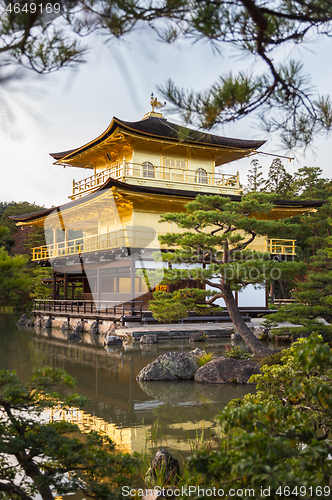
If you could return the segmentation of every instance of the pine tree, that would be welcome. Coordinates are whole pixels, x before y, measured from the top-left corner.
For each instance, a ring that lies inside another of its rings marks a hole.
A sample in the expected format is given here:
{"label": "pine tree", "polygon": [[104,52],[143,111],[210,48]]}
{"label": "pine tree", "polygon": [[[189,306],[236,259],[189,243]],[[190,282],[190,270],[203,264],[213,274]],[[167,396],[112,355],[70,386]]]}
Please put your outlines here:
{"label": "pine tree", "polygon": [[267,179],[265,182],[265,191],[275,193],[283,198],[289,198],[292,193],[293,178],[292,175],[287,172],[284,166],[279,158],[275,158],[272,162],[269,168]]}
{"label": "pine tree", "polygon": [[294,175],[294,179],[293,186],[294,193],[303,199],[314,199],[318,200],[330,198],[332,194],[332,181],[329,179],[321,177],[323,172],[321,168],[317,167],[309,167],[305,166],[298,169]]}
{"label": "pine tree", "polygon": [[245,190],[246,193],[253,192],[260,192],[265,184],[265,180],[264,180],[262,171],[262,167],[259,163],[258,159],[253,159],[251,162],[252,168],[248,170],[247,183]]}
{"label": "pine tree", "polygon": [[2,247],[0,247],[0,306],[4,306],[19,305],[21,295],[29,292],[32,282],[27,269],[27,263],[28,259],[25,255],[10,256],[6,250]]}
{"label": "pine tree", "polygon": [[[280,308],[277,313],[267,316],[271,320],[281,322],[287,321],[295,325],[302,325],[299,326],[287,328],[288,332],[298,335],[302,335],[306,336],[312,333],[318,333],[323,335],[332,333],[332,261],[326,250],[321,250],[309,260],[308,269],[304,276],[298,276],[295,282],[295,286],[292,295],[296,302]],[[322,323],[321,318],[327,323]],[[277,331],[283,331],[282,328]]]}
{"label": "pine tree", "polygon": [[206,305],[213,304],[219,297],[224,300],[230,316],[237,331],[255,354],[262,356],[270,353],[253,334],[244,321],[234,298],[233,291],[240,290],[249,284],[263,285],[283,276],[289,278],[305,267],[302,263],[294,262],[275,263],[268,254],[262,254],[247,249],[248,245],[254,241],[257,234],[272,237],[295,234],[299,227],[292,224],[290,220],[277,221],[273,220],[263,220],[265,215],[274,207],[271,201],[273,195],[252,193],[242,198],[240,202],[232,201],[226,197],[201,195],[186,205],[186,213],[172,213],[161,216],[161,221],[173,222],[179,227],[189,231],[160,236],[161,243],[179,248],[163,255],[164,260],[175,264],[178,263],[201,264],[195,269],[167,271],[168,279],[197,279],[218,290],[206,301]]}

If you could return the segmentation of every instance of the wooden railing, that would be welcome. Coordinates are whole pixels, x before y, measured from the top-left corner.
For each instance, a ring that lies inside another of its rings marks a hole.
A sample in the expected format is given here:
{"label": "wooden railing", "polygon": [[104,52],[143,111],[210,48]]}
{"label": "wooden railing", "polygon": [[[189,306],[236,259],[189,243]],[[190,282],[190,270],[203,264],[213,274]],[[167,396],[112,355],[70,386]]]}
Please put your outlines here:
{"label": "wooden railing", "polygon": [[263,252],[268,252],[274,255],[296,255],[296,240],[288,239],[266,239],[265,243],[260,245],[252,245],[251,249]]}
{"label": "wooden railing", "polygon": [[156,234],[154,230],[148,231],[145,227],[143,232],[133,229],[124,229],[87,237],[81,237],[73,240],[69,240],[38,247],[32,249],[32,261],[72,255],[76,255],[88,252],[126,247],[135,248],[144,248],[150,244],[154,239]]}
{"label": "wooden railing", "polygon": [[122,180],[126,177],[130,177],[149,180],[155,179],[170,182],[199,185],[203,186],[206,185],[229,188],[236,190],[240,189],[239,178],[239,173],[234,174],[214,173],[207,172],[203,167],[195,170],[190,170],[177,167],[169,167],[157,165],[148,165],[123,162],[92,175],[79,181],[73,180],[73,188],[72,195],[68,198],[75,199],[92,192],[100,187],[110,178],[117,180]]}
{"label": "wooden railing", "polygon": [[34,299],[34,311],[41,313],[74,313],[78,314],[98,316],[98,315],[114,317],[119,317],[129,315],[142,315],[142,307],[143,303],[140,301],[134,301],[134,300],[125,302],[109,301],[102,300],[98,301],[71,300]]}

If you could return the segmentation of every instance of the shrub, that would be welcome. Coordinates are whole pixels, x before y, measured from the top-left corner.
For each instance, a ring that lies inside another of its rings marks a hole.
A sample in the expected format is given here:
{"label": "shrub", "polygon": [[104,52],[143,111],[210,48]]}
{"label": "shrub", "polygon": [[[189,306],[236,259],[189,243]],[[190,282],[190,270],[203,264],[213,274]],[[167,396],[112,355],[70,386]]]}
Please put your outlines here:
{"label": "shrub", "polygon": [[230,348],[229,346],[226,346],[223,355],[230,358],[239,359],[247,359],[251,357],[252,356],[251,353],[246,352],[245,350],[239,347],[234,347]]}
{"label": "shrub", "polygon": [[198,357],[197,360],[200,367],[203,366],[214,359],[215,356],[213,352],[208,352],[210,353],[205,353]]}

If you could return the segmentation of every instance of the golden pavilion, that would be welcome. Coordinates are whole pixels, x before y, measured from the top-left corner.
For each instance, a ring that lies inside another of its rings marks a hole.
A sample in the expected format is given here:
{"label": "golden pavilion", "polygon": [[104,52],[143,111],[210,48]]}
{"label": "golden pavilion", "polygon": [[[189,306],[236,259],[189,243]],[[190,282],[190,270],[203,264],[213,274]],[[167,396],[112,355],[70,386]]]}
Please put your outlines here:
{"label": "golden pavilion", "polygon": [[[172,223],[158,223],[161,213],[184,211],[184,205],[198,194],[211,194],[240,200],[241,192],[238,172],[224,173],[224,166],[232,170],[234,161],[255,154],[265,141],[234,139],[211,134],[181,126],[169,121],[154,109],[161,103],[151,99],[152,111],[146,114],[141,121],[131,122],[113,118],[107,129],[99,136],[83,146],[66,151],[51,154],[57,164],[91,171],[89,176],[73,182],[69,202],[64,205],[30,214],[11,217],[20,225],[43,227],[47,245],[33,248],[32,260],[43,266],[51,266],[53,270],[52,285],[53,289],[52,300],[38,305],[35,312],[54,311],[63,316],[94,318],[97,313],[105,317],[118,317],[128,306],[132,313],[142,314],[147,307],[154,290],[162,287],[148,279],[148,271],[167,264],[156,264],[154,255],[155,251],[163,251],[158,240],[158,235],[181,230]],[[268,217],[277,219],[314,210],[323,202],[278,200]],[[260,236],[249,247],[281,256],[294,256],[296,252],[295,240],[270,240]],[[82,301],[73,300],[75,288],[78,284],[83,287]],[[180,286],[199,286],[193,279]]]}

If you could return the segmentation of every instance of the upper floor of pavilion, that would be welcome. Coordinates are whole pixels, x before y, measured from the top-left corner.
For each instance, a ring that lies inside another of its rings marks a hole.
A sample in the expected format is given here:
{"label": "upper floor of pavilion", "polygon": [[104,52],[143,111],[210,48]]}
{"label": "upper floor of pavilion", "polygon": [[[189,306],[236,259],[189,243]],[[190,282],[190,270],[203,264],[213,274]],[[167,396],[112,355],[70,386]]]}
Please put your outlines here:
{"label": "upper floor of pavilion", "polygon": [[92,174],[78,181],[73,180],[72,192],[69,197],[73,201],[97,190],[110,178],[127,184],[165,189],[192,191],[199,193],[228,194],[236,195],[240,194],[239,172],[235,171],[225,174],[223,166],[252,154],[266,141],[236,139],[215,135],[181,126],[168,121],[161,113],[154,112],[154,107],[152,112],[146,114],[142,120],[134,122],[124,121],[114,117],[106,130],[97,138],[78,148],[51,154],[57,165],[76,167],[90,170]]}

